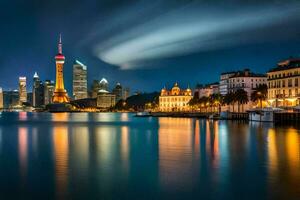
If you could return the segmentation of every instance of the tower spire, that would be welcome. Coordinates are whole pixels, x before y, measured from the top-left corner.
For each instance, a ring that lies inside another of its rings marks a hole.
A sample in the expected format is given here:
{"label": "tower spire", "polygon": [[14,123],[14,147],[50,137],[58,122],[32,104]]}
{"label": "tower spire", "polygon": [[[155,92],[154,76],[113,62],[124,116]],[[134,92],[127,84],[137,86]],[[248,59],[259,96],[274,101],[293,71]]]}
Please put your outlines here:
{"label": "tower spire", "polygon": [[61,54],[62,54],[62,42],[61,35],[60,33],[59,38],[58,49],[58,53]]}

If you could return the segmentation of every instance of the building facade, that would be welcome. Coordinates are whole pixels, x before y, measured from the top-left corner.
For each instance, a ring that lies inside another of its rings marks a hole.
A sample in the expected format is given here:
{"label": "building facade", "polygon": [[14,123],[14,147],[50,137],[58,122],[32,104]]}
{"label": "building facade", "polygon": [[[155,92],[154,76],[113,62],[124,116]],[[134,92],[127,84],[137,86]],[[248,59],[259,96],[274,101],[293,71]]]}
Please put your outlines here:
{"label": "building facade", "polygon": [[33,77],[33,81],[32,96],[32,106],[35,107],[40,107],[44,105],[44,87],[41,80],[40,79],[36,71]]}
{"label": "building facade", "polygon": [[3,109],[4,105],[4,103],[3,100],[4,102],[3,97],[3,91],[1,87],[0,88],[0,109]]}
{"label": "building facade", "polygon": [[26,77],[19,77],[19,104],[21,105],[26,102],[27,102],[27,98],[26,83]]}
{"label": "building facade", "polygon": [[91,85],[90,97],[93,98],[97,98],[98,92],[100,89],[100,82],[97,80],[93,80],[92,87]]}
{"label": "building facade", "polygon": [[102,109],[106,109],[112,107],[116,104],[116,95],[112,94],[105,90],[99,90],[97,98],[97,107]]}
{"label": "building facade", "polygon": [[87,86],[87,67],[79,61],[75,59],[75,63],[73,65],[73,95],[75,100],[87,98],[88,97]]}
{"label": "building facade", "polygon": [[3,108],[8,109],[15,108],[13,107],[18,107],[19,105],[19,91],[17,90],[12,90],[8,91],[3,91]]}
{"label": "building facade", "polygon": [[52,97],[54,93],[54,89],[55,87],[54,82],[50,80],[46,80],[44,83],[44,105],[47,105],[53,103],[52,101]]}
{"label": "building facade", "polygon": [[112,91],[112,92],[116,97],[116,102],[117,102],[122,99],[122,91],[123,93],[122,87],[120,83],[117,83],[115,87]]}
{"label": "building facade", "polygon": [[109,91],[109,84],[107,80],[108,79],[102,78],[99,83],[99,90],[104,90]]}
{"label": "building facade", "polygon": [[258,74],[250,72],[250,70],[248,69],[243,70],[245,71],[239,71],[234,74],[236,75],[234,75],[229,78],[228,91],[229,92],[235,92],[239,89],[242,89],[246,91],[248,95],[249,101],[251,97],[251,93],[260,85],[267,84],[267,76],[264,74]]}
{"label": "building facade", "polygon": [[222,73],[220,77],[219,88],[219,93],[223,96],[224,96],[228,93],[229,83],[229,78],[235,75],[236,72],[225,72],[227,73]]}
{"label": "building facade", "polygon": [[298,59],[289,59],[279,62],[276,67],[267,72],[268,78],[268,102],[271,106],[278,107],[282,107],[280,106],[286,107],[295,106],[299,105],[300,91],[300,58]]}
{"label": "building facade", "polygon": [[197,96],[199,97],[197,98],[205,97],[209,97],[210,95],[219,93],[219,84],[217,83],[211,83],[213,84],[201,85],[197,85],[194,91],[194,95]]}
{"label": "building facade", "polygon": [[188,88],[185,90],[180,89],[177,83],[175,83],[175,84],[171,90],[167,90],[166,88],[163,88],[159,97],[159,110],[163,112],[182,111],[189,111],[189,107],[188,102],[193,98],[191,89]]}
{"label": "building facade", "polygon": [[125,100],[130,96],[130,88],[127,87],[123,89],[122,99]]}

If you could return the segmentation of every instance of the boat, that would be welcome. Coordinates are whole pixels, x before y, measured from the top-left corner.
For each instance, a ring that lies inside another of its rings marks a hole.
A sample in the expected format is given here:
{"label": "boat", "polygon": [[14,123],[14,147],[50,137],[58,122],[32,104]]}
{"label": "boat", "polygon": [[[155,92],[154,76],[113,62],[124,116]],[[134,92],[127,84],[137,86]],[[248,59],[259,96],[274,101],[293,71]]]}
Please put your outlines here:
{"label": "boat", "polygon": [[254,109],[248,111],[249,115],[249,121],[267,122],[273,122],[274,120],[274,112],[279,112],[283,110],[284,109],[279,108],[267,107],[264,108]]}
{"label": "boat", "polygon": [[150,112],[146,111],[142,111],[144,112],[137,112],[135,116],[138,117],[147,117],[152,116]]}

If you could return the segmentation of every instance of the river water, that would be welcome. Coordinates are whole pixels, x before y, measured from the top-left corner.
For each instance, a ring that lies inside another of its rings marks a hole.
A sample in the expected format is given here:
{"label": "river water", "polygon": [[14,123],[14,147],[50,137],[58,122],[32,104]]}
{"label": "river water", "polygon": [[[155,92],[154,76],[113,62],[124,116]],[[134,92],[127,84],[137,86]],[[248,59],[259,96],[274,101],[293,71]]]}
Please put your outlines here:
{"label": "river water", "polygon": [[286,126],[276,126],[270,123],[256,123],[225,121],[211,121],[200,119],[178,118],[136,118],[133,114],[123,113],[28,113],[24,112],[14,113],[0,113],[0,199],[118,199],[275,199],[300,199],[300,127]]}

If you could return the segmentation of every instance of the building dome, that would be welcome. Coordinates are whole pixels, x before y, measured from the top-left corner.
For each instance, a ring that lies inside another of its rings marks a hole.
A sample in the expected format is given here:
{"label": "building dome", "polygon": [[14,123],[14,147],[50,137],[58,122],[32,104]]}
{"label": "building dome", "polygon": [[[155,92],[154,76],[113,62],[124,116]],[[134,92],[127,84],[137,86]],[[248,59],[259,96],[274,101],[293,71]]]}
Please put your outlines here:
{"label": "building dome", "polygon": [[98,94],[105,94],[109,93],[107,90],[101,89],[98,91]]}
{"label": "building dome", "polygon": [[175,83],[171,91],[172,95],[179,95],[180,91],[180,88],[179,88],[177,83]]}
{"label": "building dome", "polygon": [[62,54],[58,54],[55,56],[55,60],[65,60],[65,56]]}

